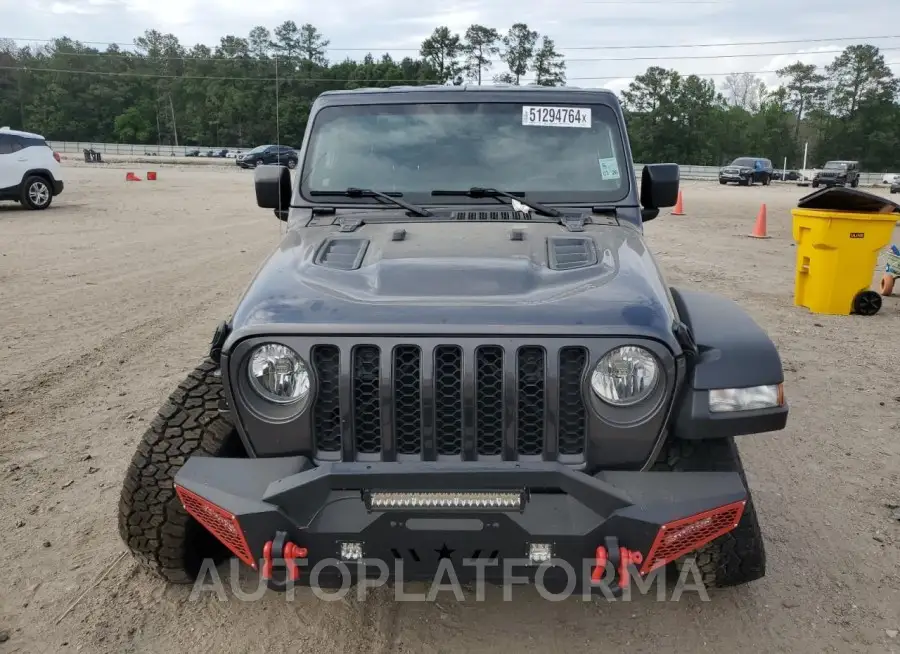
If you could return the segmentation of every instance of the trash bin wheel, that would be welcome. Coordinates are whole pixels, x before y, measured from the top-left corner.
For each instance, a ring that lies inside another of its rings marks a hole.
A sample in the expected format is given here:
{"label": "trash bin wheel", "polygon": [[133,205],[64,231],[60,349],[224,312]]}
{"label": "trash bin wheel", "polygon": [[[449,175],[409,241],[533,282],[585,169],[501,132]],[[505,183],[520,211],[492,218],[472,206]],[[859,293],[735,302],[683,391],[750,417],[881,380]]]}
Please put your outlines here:
{"label": "trash bin wheel", "polygon": [[886,297],[892,295],[894,288],[895,281],[895,277],[890,273],[885,273],[882,278],[880,285],[880,295]]}
{"label": "trash bin wheel", "polygon": [[854,314],[866,316],[871,316],[877,314],[882,305],[881,295],[877,292],[870,290],[865,290],[856,294],[853,300],[852,308]]}

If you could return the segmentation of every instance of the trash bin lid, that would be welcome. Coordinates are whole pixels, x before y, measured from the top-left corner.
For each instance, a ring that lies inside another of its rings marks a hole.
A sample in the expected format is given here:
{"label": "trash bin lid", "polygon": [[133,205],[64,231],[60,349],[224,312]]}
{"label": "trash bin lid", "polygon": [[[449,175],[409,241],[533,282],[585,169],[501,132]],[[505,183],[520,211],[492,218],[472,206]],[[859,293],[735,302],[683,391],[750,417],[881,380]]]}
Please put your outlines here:
{"label": "trash bin lid", "polygon": [[882,196],[852,188],[840,187],[822,188],[798,200],[797,208],[815,210],[842,211],[857,213],[877,213],[888,214],[900,211],[900,205]]}

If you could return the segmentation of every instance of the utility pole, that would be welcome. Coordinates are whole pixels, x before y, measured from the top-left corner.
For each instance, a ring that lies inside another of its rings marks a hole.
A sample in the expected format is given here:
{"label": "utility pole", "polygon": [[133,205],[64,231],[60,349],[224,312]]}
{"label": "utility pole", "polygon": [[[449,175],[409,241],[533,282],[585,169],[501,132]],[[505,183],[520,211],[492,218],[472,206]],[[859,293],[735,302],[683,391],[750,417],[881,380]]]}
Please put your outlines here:
{"label": "utility pole", "polygon": [[171,92],[169,92],[169,104],[171,112],[172,121],[174,137],[174,143],[175,147],[178,147],[178,143],[177,128],[176,120],[174,108]]}

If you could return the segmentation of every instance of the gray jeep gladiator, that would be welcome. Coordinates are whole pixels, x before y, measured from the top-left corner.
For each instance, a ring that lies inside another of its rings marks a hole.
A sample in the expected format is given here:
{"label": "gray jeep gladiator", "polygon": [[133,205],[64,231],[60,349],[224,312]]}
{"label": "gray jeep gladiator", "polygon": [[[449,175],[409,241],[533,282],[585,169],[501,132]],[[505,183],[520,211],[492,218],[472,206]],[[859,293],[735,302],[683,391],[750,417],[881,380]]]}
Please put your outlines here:
{"label": "gray jeep gladiator", "polygon": [[449,565],[458,579],[500,583],[512,573],[530,582],[572,584],[588,592],[602,585],[617,592],[650,574],[677,572],[692,560],[707,587],[734,586],[765,575],[765,548],[735,438],[784,429],[788,415],[780,356],[767,334],[737,305],[714,294],[669,288],[643,237],[643,224],[677,201],[680,168],[674,164],[644,165],[638,183],[621,106],[613,93],[597,89],[463,86],[383,88],[325,92],[314,102],[294,175],[284,166],[262,166],[255,171],[256,202],[287,224],[283,239],[255,276],[231,316],[217,327],[207,356],[170,396],[143,437],[127,472],[119,508],[120,535],[139,561],[172,583],[193,583],[207,562],[240,559],[277,591],[296,583],[325,588],[388,574],[393,580],[427,580]]}

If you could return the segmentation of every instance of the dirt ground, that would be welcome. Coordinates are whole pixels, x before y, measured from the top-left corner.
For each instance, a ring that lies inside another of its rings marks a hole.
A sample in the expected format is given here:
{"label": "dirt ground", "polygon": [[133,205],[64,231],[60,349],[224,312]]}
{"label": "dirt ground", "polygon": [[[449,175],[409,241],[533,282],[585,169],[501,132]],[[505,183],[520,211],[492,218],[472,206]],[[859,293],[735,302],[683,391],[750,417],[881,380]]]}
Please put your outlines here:
{"label": "dirt ground", "polygon": [[[215,167],[159,167],[159,181],[124,184],[124,168],[94,169],[67,162],[66,191],[47,212],[27,212],[12,204],[0,207],[0,565],[0,652],[263,652],[539,653],[580,651],[713,652],[899,652],[900,643],[900,522],[893,507],[900,504],[900,297],[886,298],[883,310],[874,317],[820,317],[792,305],[794,257],[789,210],[808,189],[786,186],[742,188],[685,182],[685,216],[662,215],[647,227],[648,240],[673,285],[719,292],[737,301],[768,330],[783,353],[791,415],[787,431],[742,439],[740,445],[763,525],[769,557],[768,577],[745,587],[712,593],[708,603],[687,592],[679,603],[638,596],[631,602],[548,602],[528,589],[516,589],[511,602],[490,591],[483,603],[442,592],[434,603],[396,602],[387,587],[362,600],[323,601],[300,591],[292,603],[274,592],[253,603],[208,594],[192,601],[189,588],[169,587],[140,570],[124,552],[116,530],[116,509],[123,473],[139,437],[167,394],[204,354],[215,324],[228,314],[259,263],[278,242],[283,226],[268,212],[255,207],[251,172]],[[746,239],[762,202],[767,203],[770,240]]]}

